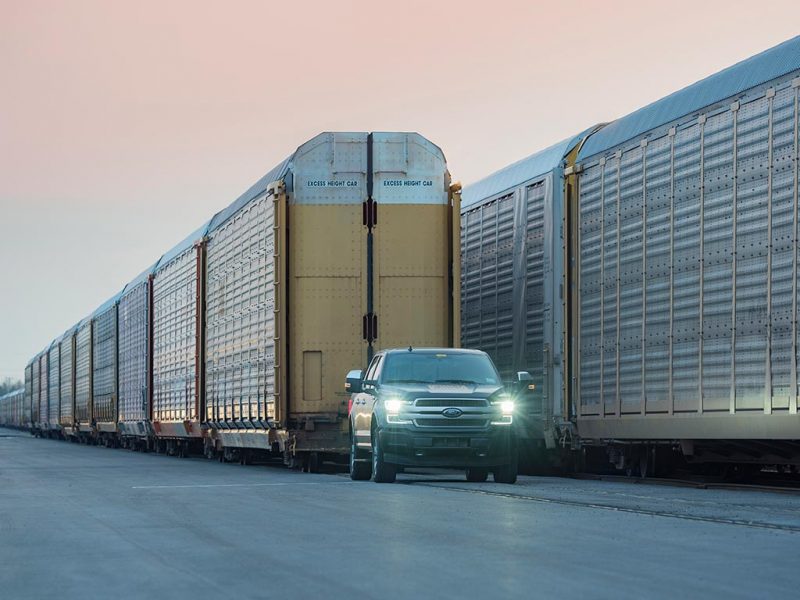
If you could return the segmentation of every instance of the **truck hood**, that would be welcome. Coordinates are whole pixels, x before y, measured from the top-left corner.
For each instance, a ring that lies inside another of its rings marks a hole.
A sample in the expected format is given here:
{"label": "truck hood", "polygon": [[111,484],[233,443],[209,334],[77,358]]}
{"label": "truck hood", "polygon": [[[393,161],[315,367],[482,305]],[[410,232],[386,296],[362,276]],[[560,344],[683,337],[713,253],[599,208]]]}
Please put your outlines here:
{"label": "truck hood", "polygon": [[444,384],[387,384],[380,387],[381,395],[395,394],[402,396],[427,397],[458,397],[487,398],[504,389],[504,385],[493,384],[489,385],[477,384],[457,384],[448,383]]}

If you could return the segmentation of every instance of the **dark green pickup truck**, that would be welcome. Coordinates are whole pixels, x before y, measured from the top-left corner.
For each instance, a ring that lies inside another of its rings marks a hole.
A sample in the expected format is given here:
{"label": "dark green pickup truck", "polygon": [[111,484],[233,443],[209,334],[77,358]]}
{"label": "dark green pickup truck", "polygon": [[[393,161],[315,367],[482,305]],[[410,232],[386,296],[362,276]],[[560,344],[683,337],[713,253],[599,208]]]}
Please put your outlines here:
{"label": "dark green pickup truck", "polygon": [[[517,477],[517,450],[513,427],[514,401],[512,391],[504,386],[490,357],[482,351],[459,349],[408,349],[383,350],[375,355],[366,371],[352,371],[347,375],[346,388],[350,393],[350,434],[351,438],[350,471],[352,479],[389,483],[394,481],[399,467],[436,467],[465,469],[468,481],[485,481],[491,471],[496,482],[514,484]],[[518,375],[521,381],[531,378],[526,372]]]}

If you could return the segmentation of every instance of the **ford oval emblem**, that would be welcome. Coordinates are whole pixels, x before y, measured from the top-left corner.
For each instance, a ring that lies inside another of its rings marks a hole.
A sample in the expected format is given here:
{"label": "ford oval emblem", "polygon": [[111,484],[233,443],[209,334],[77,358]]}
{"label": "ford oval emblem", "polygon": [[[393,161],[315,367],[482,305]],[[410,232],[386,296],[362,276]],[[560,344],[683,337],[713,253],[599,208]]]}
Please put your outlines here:
{"label": "ford oval emblem", "polygon": [[443,416],[450,418],[455,418],[459,417],[464,413],[461,409],[453,407],[449,407],[442,411]]}

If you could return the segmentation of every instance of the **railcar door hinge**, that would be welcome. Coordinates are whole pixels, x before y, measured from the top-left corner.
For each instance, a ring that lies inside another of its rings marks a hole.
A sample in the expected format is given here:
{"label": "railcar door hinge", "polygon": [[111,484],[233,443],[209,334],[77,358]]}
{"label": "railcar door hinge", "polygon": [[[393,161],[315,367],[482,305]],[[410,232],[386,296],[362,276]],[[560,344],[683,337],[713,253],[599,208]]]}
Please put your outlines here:
{"label": "railcar door hinge", "polygon": [[363,337],[368,343],[372,343],[378,336],[378,318],[376,313],[366,313],[362,319],[362,325]]}

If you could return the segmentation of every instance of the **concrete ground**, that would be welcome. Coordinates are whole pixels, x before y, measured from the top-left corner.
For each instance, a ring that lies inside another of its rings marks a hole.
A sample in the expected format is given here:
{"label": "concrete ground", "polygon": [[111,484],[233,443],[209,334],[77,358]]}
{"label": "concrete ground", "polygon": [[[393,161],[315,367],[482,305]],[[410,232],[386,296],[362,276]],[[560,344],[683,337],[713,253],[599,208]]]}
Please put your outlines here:
{"label": "concrete ground", "polygon": [[0,599],[32,598],[368,598],[731,598],[794,597],[800,530],[800,497],[788,494],[695,489],[523,476],[517,485],[469,484],[458,474],[402,474],[395,486],[351,481],[344,474],[310,475],[274,467],[233,465],[35,439],[24,433],[0,429]]}

